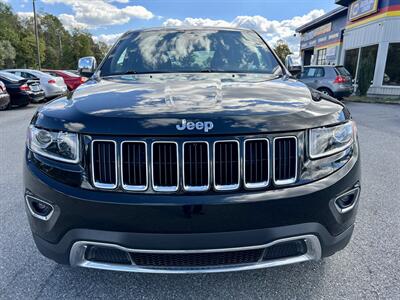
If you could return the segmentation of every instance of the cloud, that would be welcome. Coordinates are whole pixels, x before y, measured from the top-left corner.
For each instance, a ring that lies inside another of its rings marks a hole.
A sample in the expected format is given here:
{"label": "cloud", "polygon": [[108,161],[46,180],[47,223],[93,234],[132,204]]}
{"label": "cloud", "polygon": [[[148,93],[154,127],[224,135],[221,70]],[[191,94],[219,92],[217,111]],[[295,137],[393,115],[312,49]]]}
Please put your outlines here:
{"label": "cloud", "polygon": [[33,17],[33,12],[18,12],[16,13],[19,18],[23,19],[27,19]]}
{"label": "cloud", "polygon": [[168,19],[162,24],[165,26],[179,27],[180,26],[189,26],[193,27],[200,26],[207,26],[228,27],[235,27],[231,25],[233,24],[232,23],[222,20],[217,20],[198,18],[185,18],[184,20],[174,19]]}
{"label": "cloud", "polygon": [[[88,1],[76,0],[42,0],[43,3],[52,4],[60,3],[71,6],[74,14],[61,14],[60,18],[64,25],[70,28],[75,27],[89,29],[103,26],[124,24],[127,23],[133,19],[141,19],[148,20],[154,17],[153,13],[142,6],[127,6],[120,8],[104,0],[92,0]],[[121,3],[127,3],[123,0],[116,0]]]}
{"label": "cloud", "polygon": [[108,45],[113,45],[116,41],[123,33],[118,33],[116,34],[102,34],[97,36],[93,36],[93,39],[97,42],[101,41],[102,42],[106,43]]}
{"label": "cloud", "polygon": [[325,13],[321,8],[320,10],[311,10],[308,14],[301,16],[297,16],[290,19],[280,21],[274,20],[270,20],[262,16],[257,15],[255,16],[238,16],[230,22],[225,20],[216,20],[204,18],[186,18],[182,20],[176,19],[168,19],[162,24],[165,26],[174,26],[172,27],[187,26],[193,27],[202,26],[207,26],[230,27],[238,28],[239,27],[253,29],[262,34],[270,45],[274,45],[280,39],[284,40],[295,54],[298,54],[300,41],[299,37],[295,36],[295,29],[302,25],[311,21],[319,17]]}
{"label": "cloud", "polygon": [[58,17],[59,19],[67,30],[78,29],[85,29],[89,28],[88,24],[79,22],[76,19],[74,15],[66,14],[60,14]]}

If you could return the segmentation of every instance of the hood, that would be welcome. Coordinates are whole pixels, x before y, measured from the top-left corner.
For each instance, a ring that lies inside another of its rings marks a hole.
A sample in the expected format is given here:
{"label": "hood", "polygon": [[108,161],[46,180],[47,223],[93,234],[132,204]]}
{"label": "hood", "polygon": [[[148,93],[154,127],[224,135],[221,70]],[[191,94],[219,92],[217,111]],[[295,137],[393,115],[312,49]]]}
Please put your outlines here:
{"label": "hood", "polygon": [[[50,129],[70,131],[91,134],[152,136],[171,135],[249,134],[254,133],[299,130],[341,122],[347,118],[344,108],[340,103],[327,100],[314,101],[311,92],[303,83],[283,77],[274,79],[270,75],[256,74],[241,74],[237,75],[212,73],[213,74],[174,74],[130,75],[90,81],[79,87],[73,94],[50,102],[39,110],[33,121],[38,126]],[[183,123],[212,122],[212,129],[204,131],[204,126],[195,127],[190,130],[183,126],[184,130],[178,130],[176,126]]]}

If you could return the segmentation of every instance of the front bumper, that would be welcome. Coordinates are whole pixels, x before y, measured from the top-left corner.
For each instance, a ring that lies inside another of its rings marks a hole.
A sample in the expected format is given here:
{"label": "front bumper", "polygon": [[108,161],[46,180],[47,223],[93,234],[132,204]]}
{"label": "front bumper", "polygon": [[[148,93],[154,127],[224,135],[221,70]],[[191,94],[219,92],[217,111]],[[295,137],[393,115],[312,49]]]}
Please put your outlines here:
{"label": "front bumper", "polygon": [[[351,238],[358,204],[358,200],[352,209],[344,213],[340,213],[335,206],[335,199],[358,185],[360,178],[360,165],[358,155],[354,155],[341,169],[323,179],[305,185],[268,191],[229,194],[175,195],[133,194],[88,190],[64,184],[50,177],[27,157],[24,169],[25,193],[44,200],[54,206],[54,213],[48,221],[41,220],[33,216],[27,208],[28,216],[36,245],[42,254],[60,263],[108,269],[114,269],[107,264],[93,265],[70,254],[73,246],[80,243],[100,243],[115,247],[123,247],[126,251],[147,250],[162,253],[166,251],[219,251],[223,249],[236,249],[263,246],[289,238],[312,236],[317,238],[320,249],[319,254],[298,257],[288,263],[316,259],[331,255],[345,247]],[[244,265],[225,268],[203,268],[190,270],[205,272],[242,270]],[[272,263],[246,265],[247,269],[286,264],[289,260],[282,260]],[[170,272],[166,269],[131,268],[132,271],[161,272]],[[173,272],[187,272],[181,269]]]}

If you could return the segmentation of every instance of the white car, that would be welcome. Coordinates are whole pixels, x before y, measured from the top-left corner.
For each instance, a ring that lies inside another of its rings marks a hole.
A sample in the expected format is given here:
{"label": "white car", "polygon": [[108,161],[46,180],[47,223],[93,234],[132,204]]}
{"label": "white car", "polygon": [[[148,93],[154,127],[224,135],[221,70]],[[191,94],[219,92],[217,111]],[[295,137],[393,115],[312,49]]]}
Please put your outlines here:
{"label": "white car", "polygon": [[9,69],[4,71],[6,71],[14,74],[21,77],[29,79],[40,79],[40,84],[45,93],[45,98],[53,98],[65,94],[68,90],[63,78],[61,77],[56,77],[43,72],[37,70],[25,69]]}

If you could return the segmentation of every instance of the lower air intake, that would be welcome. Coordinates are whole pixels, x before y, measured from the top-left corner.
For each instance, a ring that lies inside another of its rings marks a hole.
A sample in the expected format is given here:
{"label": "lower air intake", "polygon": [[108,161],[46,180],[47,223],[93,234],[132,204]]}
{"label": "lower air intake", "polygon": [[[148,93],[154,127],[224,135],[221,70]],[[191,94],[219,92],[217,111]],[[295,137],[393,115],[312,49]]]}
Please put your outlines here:
{"label": "lower air intake", "polygon": [[172,254],[135,253],[131,253],[131,258],[136,265],[146,267],[196,267],[219,266],[256,263],[261,257],[264,249],[254,249],[256,250],[239,251],[227,252],[205,253]]}
{"label": "lower air intake", "polygon": [[89,261],[99,262],[102,263],[125,264],[131,264],[131,262],[127,253],[127,252],[113,248],[95,246],[91,245],[87,247],[85,254],[85,259]]}
{"label": "lower air intake", "polygon": [[299,256],[305,254],[307,251],[307,246],[305,241],[303,240],[297,240],[293,241],[287,242],[277,244],[267,248],[264,255],[263,260],[270,260],[284,258]]}

